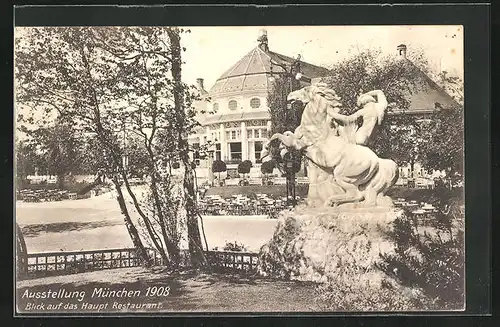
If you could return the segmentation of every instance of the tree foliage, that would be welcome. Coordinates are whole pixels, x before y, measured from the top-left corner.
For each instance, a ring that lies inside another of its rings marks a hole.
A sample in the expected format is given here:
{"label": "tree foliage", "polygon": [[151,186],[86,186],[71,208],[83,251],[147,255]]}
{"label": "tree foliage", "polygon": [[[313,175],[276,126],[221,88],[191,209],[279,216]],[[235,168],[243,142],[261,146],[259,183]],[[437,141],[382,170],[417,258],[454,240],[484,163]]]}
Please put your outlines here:
{"label": "tree foliage", "polygon": [[15,158],[16,176],[18,183],[22,184],[26,179],[28,175],[32,175],[36,173],[38,167],[46,167],[43,158],[36,149],[35,144],[25,140],[17,140],[15,147]]}
{"label": "tree foliage", "polygon": [[[177,215],[165,212],[162,202],[161,190],[163,183],[168,183],[170,167],[173,160],[182,159],[187,149],[183,144],[185,137],[197,123],[194,119],[194,111],[191,107],[192,100],[196,97],[191,91],[191,87],[180,81],[181,49],[178,41],[174,46],[169,35],[170,29],[159,27],[56,27],[23,29],[17,36],[15,42],[15,58],[16,98],[20,106],[20,118],[23,122],[38,125],[54,116],[72,121],[73,127],[91,136],[92,154],[92,165],[101,165],[107,175],[112,177],[118,195],[117,199],[134,243],[143,257],[147,261],[142,242],[131,219],[122,193],[120,180],[123,180],[126,192],[130,195],[135,209],[139,214],[151,240],[166,261],[177,261],[178,246],[168,231],[168,226],[178,226]],[[149,189],[155,210],[156,217],[160,222],[159,239],[137,196],[128,184],[128,173],[122,159],[127,155],[137,173],[146,173],[150,178]],[[130,137],[128,148],[119,135],[125,131]],[[190,197],[193,189],[185,188],[185,197]],[[186,31],[178,30],[179,35]]]}
{"label": "tree foliage", "polygon": [[300,84],[289,76],[277,76],[272,85],[272,90],[268,93],[267,102],[271,119],[271,134],[278,133],[282,133],[286,131],[293,131],[300,125],[300,121],[304,106],[303,104],[296,102],[290,105],[286,100],[289,93],[296,89],[300,88]]}
{"label": "tree foliage", "polygon": [[263,162],[261,165],[261,170],[262,174],[266,175],[268,174],[272,174],[276,165],[276,161],[273,159],[271,159],[271,160]]}
{"label": "tree foliage", "polygon": [[427,141],[423,146],[421,159],[424,166],[430,169],[445,171],[448,176],[453,178],[463,176],[464,168],[464,137],[463,106],[458,105],[448,109],[438,111],[431,115],[431,118],[427,124],[427,130],[428,136]]}
{"label": "tree foliage", "polygon": [[400,165],[412,165],[419,160],[419,156],[421,152],[421,144],[426,141],[422,138],[421,127],[416,116],[408,113],[410,95],[424,87],[427,80],[422,76],[426,70],[427,62],[424,56],[416,51],[416,56],[407,60],[389,55],[383,55],[380,50],[366,49],[357,52],[332,66],[331,75],[324,79],[337,93],[341,98],[342,105],[341,114],[351,114],[358,110],[357,99],[362,93],[378,89],[382,90],[387,98],[389,105],[382,125],[377,127],[369,145],[379,156],[393,159]]}
{"label": "tree foliage", "polygon": [[227,166],[225,162],[220,160],[214,160],[212,164],[212,172],[217,173],[224,172],[227,170]]}
{"label": "tree foliage", "polygon": [[[64,188],[64,178],[66,174],[72,172],[80,172],[82,159],[85,155],[82,150],[83,144],[83,140],[77,133],[70,122],[61,120],[56,120],[55,124],[49,127],[43,127],[29,132],[31,141],[38,150],[39,162],[44,167],[47,174],[57,176],[60,190]],[[44,161],[42,164],[40,161]]]}
{"label": "tree foliage", "polygon": [[239,164],[237,169],[239,174],[249,174],[251,169],[253,166],[252,162],[250,160],[247,160],[243,161]]}

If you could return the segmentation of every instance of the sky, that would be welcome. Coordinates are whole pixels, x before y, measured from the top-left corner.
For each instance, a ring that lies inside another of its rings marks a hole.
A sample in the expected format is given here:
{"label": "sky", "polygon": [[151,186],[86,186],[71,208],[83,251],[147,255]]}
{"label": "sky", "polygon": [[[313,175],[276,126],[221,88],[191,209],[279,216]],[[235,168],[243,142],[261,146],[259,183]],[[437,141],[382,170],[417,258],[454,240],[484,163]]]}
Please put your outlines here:
{"label": "sky", "polygon": [[183,55],[183,59],[186,63],[183,68],[183,75],[185,82],[194,84],[197,78],[203,78],[207,91],[213,85],[217,78],[257,45],[257,38],[261,29],[267,29],[269,50],[293,57],[300,54],[303,61],[327,67],[347,57],[358,49],[377,48],[388,54],[396,54],[396,47],[400,44],[406,44],[408,56],[414,48],[422,50],[429,61],[430,69],[436,72],[445,70],[454,75],[463,78],[463,26],[454,25],[422,25],[406,26],[274,26],[188,27],[192,32],[183,36],[182,43],[187,48]]}

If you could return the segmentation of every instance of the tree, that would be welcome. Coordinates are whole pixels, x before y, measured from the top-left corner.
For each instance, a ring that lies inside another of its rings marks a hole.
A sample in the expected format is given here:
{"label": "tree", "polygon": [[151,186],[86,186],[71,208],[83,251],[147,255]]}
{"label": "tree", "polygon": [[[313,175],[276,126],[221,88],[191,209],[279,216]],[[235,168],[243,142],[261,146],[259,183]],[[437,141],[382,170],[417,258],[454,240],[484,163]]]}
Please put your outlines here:
{"label": "tree", "polygon": [[16,141],[15,155],[16,161],[15,159],[16,178],[18,183],[18,187],[23,186],[26,181],[28,175],[32,175],[36,172],[36,167],[41,166],[40,162],[42,159],[37,152],[34,144],[28,141],[24,140],[20,141]]}
{"label": "tree", "polygon": [[460,77],[451,75],[447,71],[443,71],[438,74],[437,81],[438,85],[442,87],[453,99],[463,106],[464,102],[464,85],[463,81]]}
{"label": "tree", "polygon": [[271,160],[263,162],[261,165],[261,173],[264,175],[263,184],[268,183],[266,184],[271,184],[272,182],[268,180],[269,176],[269,174],[272,174],[274,170],[275,167],[277,167],[277,163],[275,159],[271,159]]}
{"label": "tree", "polygon": [[16,258],[17,268],[16,270],[20,277],[26,277],[27,273],[28,273],[27,269],[28,265],[27,248],[23,233],[21,227],[16,223],[16,231],[15,235],[16,239]]}
{"label": "tree", "polygon": [[272,174],[276,165],[276,161],[273,159],[271,159],[271,160],[263,162],[261,165],[261,173],[265,175]]}
{"label": "tree", "polygon": [[181,30],[177,28],[168,28],[166,32],[170,41],[171,51],[171,64],[174,104],[175,117],[177,137],[179,149],[179,155],[184,167],[184,179],[183,183],[185,200],[185,208],[187,216],[187,225],[190,257],[191,263],[194,267],[201,267],[206,266],[207,262],[203,252],[203,248],[198,221],[200,215],[196,206],[196,196],[194,182],[194,172],[189,154],[189,146],[187,138],[189,132],[198,125],[194,119],[196,112],[192,106],[192,101],[196,99],[188,91],[190,90],[182,83],[181,70],[182,63],[180,39]]}
{"label": "tree", "polygon": [[243,161],[239,164],[237,169],[239,174],[249,174],[251,169],[253,166],[252,162],[250,160],[247,160]]}
{"label": "tree", "polygon": [[431,118],[427,124],[428,137],[428,141],[422,145],[422,162],[427,168],[436,170],[445,171],[447,176],[453,178],[457,176],[463,177],[464,167],[464,137],[463,106],[458,105],[451,108],[440,110],[432,114]]}
{"label": "tree", "polygon": [[43,156],[48,174],[57,176],[58,180],[58,188],[63,190],[64,186],[65,175],[70,172],[75,172],[79,170],[81,159],[83,156],[82,150],[83,142],[79,137],[71,122],[59,119],[50,127],[42,127],[31,131],[25,130],[31,137],[31,141],[40,151],[39,156]]}
{"label": "tree", "polygon": [[127,166],[128,172],[130,176],[139,177],[146,175],[150,172],[148,164],[148,152],[146,148],[142,143],[142,139],[133,133],[127,140],[125,148],[125,155],[128,161]]}
{"label": "tree", "polygon": [[[185,159],[187,146],[183,136],[197,124],[192,118],[190,87],[181,82],[180,67],[182,63],[179,44],[180,32],[175,32],[177,39],[171,37],[169,28],[153,27],[58,27],[54,28],[32,28],[25,30],[16,40],[16,98],[28,115],[23,116],[25,121],[40,121],[40,113],[71,119],[76,127],[93,136],[96,147],[94,153],[102,158],[98,163],[115,185],[118,202],[131,238],[141,257],[147,263],[151,263],[135,224],[132,222],[122,190],[122,183],[129,196],[149,239],[165,261],[174,264],[179,261],[179,246],[177,236],[172,234],[180,223],[177,214],[165,209],[165,205],[175,200],[171,192],[167,191],[171,187],[169,171],[173,161],[180,159],[186,168],[184,193],[186,200],[184,204],[188,213],[188,237],[196,239],[196,224],[194,223],[192,169]],[[137,137],[135,145],[140,148],[141,168],[149,177],[148,189],[149,195],[142,199],[131,188],[123,159],[127,152],[127,142],[120,136],[133,133]],[[190,247],[199,245],[190,241]]]}
{"label": "tree", "polygon": [[359,50],[347,58],[333,65],[330,75],[322,80],[335,90],[340,97],[343,105],[341,113],[346,115],[354,113],[357,109],[357,99],[360,94],[372,90],[379,89],[383,91],[389,103],[382,125],[378,126],[368,145],[381,157],[393,159],[399,165],[410,165],[412,172],[415,163],[421,158],[422,146],[427,142],[426,138],[428,134],[422,132],[422,126],[419,122],[420,117],[407,113],[410,106],[409,96],[423,87],[427,81],[423,74],[427,73],[427,61],[422,52],[413,51],[408,60],[403,59],[390,55],[382,55],[380,50],[371,49]]}
{"label": "tree", "polygon": [[214,173],[218,173],[218,179],[220,183],[220,174],[221,172],[225,172],[227,170],[227,166],[225,162],[220,160],[214,160],[212,164],[212,172]]}
{"label": "tree", "polygon": [[106,174],[111,176],[117,192],[117,200],[133,243],[142,259],[149,264],[151,261],[135,226],[132,221],[120,186],[119,175],[125,175],[121,159],[122,151],[114,129],[114,116],[121,114],[120,110],[112,111],[117,107],[115,103],[117,85],[122,77],[119,64],[113,60],[96,42],[96,28],[57,27],[55,28],[32,28],[20,30],[15,42],[15,51],[16,65],[15,69],[16,87],[16,96],[24,122],[40,124],[55,117],[62,120],[73,121],[74,127],[83,127],[86,132],[94,133],[103,152]]}
{"label": "tree", "polygon": [[422,162],[427,168],[444,171],[449,179],[463,178],[464,166],[464,109],[463,105],[464,101],[463,90],[464,85],[462,80],[458,77],[449,75],[445,70],[438,75],[438,84],[449,94],[453,97],[457,104],[449,108],[438,110],[431,115],[425,125],[425,129],[428,135],[427,140],[423,145],[422,156]]}
{"label": "tree", "polygon": [[286,76],[280,76],[275,79],[272,88],[267,97],[267,101],[272,124],[271,125],[271,133],[282,133],[286,131],[293,131],[300,125],[300,121],[304,106],[304,105],[298,102],[291,104],[287,103],[287,96],[291,91],[299,88],[300,86],[297,81]]}

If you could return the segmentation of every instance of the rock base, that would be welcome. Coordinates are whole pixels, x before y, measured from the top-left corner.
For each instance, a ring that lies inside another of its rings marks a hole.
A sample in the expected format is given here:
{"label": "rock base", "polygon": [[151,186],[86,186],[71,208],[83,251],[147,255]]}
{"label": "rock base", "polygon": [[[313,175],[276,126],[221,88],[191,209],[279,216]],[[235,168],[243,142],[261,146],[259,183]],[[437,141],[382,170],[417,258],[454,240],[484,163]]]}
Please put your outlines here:
{"label": "rock base", "polygon": [[394,251],[394,246],[387,235],[393,229],[393,222],[399,214],[392,208],[385,207],[365,208],[351,208],[343,206],[338,208],[322,208],[298,207],[294,210],[282,213],[272,239],[261,248],[259,262],[259,271],[262,275],[280,277],[294,280],[344,283],[380,287],[384,281],[393,284],[377,266],[381,259],[380,253],[388,254]]}

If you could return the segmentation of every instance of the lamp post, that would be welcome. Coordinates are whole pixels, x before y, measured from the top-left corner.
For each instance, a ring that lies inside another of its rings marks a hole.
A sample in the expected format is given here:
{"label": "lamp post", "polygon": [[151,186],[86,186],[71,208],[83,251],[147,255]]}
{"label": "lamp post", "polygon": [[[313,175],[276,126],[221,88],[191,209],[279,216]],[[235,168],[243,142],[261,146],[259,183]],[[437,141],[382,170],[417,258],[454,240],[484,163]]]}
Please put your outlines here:
{"label": "lamp post", "polygon": [[[281,67],[284,73],[279,73],[289,81],[288,86],[288,93],[292,92],[300,87],[299,81],[310,83],[311,79],[302,74],[300,68],[300,54],[290,65],[276,63],[271,59],[270,76],[274,81],[273,66],[274,65]],[[286,183],[287,205],[295,207],[296,203],[296,183],[295,168],[296,154],[295,149],[287,148],[287,152],[284,157],[285,163]],[[292,108],[292,104],[288,102],[285,112],[285,121],[288,125],[289,119],[289,113]]]}
{"label": "lamp post", "polygon": [[208,155],[208,168],[209,182],[210,186],[213,186],[214,178],[212,169],[214,158],[214,152],[215,152],[211,145],[208,149],[207,151]]}

